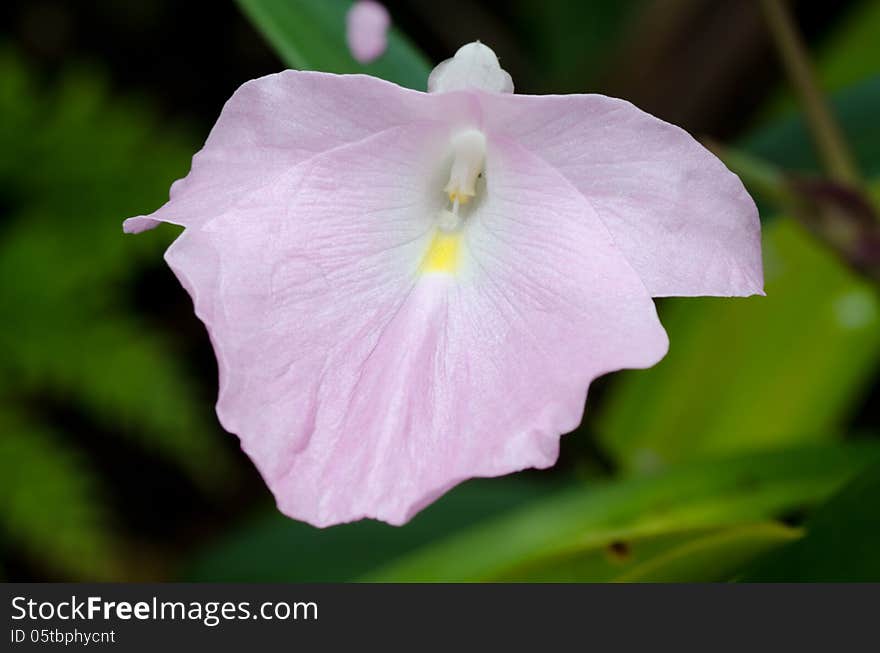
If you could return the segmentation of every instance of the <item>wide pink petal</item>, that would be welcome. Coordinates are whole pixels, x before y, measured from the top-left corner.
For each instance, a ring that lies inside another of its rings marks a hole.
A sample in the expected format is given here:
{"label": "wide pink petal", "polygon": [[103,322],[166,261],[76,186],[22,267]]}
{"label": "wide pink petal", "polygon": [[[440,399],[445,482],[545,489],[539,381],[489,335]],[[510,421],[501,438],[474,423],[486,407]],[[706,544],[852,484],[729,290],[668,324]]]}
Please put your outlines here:
{"label": "wide pink petal", "polygon": [[346,33],[348,46],[354,58],[361,63],[369,63],[383,54],[387,46],[387,32],[390,25],[390,17],[386,8],[381,4],[372,0],[359,0],[349,9],[346,19]]}
{"label": "wide pink petal", "polygon": [[487,122],[557,169],[593,205],[620,248],[653,296],[736,295],[762,294],[763,280],[760,244],[760,228],[756,206],[738,178],[684,130],[651,116],[625,101],[597,95],[536,96],[481,95]]}
{"label": "wide pink petal", "polygon": [[[239,436],[287,515],[321,526],[372,516],[399,525],[455,484],[474,476],[496,476],[529,467],[547,467],[556,461],[559,435],[576,427],[582,416],[587,387],[593,378],[613,369],[651,366],[666,352],[667,340],[644,285],[613,245],[609,234],[583,197],[549,165],[503,138],[490,140],[486,174],[488,190],[466,230],[462,268],[456,275],[419,273],[421,260],[433,236],[436,214],[444,205],[442,161],[453,129],[448,123],[426,122],[397,128],[309,159],[192,234],[220,265],[219,279],[206,283],[213,312],[206,322],[217,351],[221,377],[218,413],[225,427]],[[197,261],[184,258],[180,273],[198,285]]]}
{"label": "wide pink petal", "polygon": [[289,70],[250,81],[242,85],[226,103],[204,146],[194,157],[190,174],[172,184],[169,201],[152,214],[130,218],[123,224],[126,232],[135,233],[154,227],[161,221],[188,226],[198,226],[230,209],[245,195],[254,192],[291,168],[315,155],[403,124],[442,117],[451,120],[470,110],[467,99],[460,95],[436,98],[366,75],[345,75]]}

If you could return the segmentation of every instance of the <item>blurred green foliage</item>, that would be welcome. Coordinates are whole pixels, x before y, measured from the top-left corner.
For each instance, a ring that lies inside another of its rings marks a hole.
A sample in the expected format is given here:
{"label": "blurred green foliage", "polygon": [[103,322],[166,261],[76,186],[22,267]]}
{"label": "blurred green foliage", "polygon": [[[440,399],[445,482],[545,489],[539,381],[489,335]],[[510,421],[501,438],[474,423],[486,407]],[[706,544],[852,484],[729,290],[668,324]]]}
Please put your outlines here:
{"label": "blurred green foliage", "polygon": [[866,470],[844,488],[810,518],[806,526],[807,534],[802,540],[793,542],[767,555],[746,572],[741,579],[747,581],[796,582],[804,581],[819,582],[839,582],[880,581],[880,520],[877,513],[880,502],[880,465],[874,465]]}
{"label": "blurred green foliage", "polygon": [[[869,447],[826,446],[751,455],[687,465],[666,472],[599,484],[593,481],[438,542],[393,562],[367,577],[371,580],[394,581],[417,580],[429,581],[532,580],[546,577],[558,580],[559,568],[567,567],[569,574],[580,569],[588,574],[598,571],[589,561],[604,550],[612,552],[621,542],[627,550],[639,550],[657,536],[682,536],[674,545],[698,546],[705,534],[686,535],[687,531],[713,529],[717,535],[727,528],[759,521],[821,501],[859,470],[880,458],[880,443]],[[704,567],[700,580],[723,580],[719,571],[732,572],[723,560],[717,560],[715,569]],[[733,541],[754,553],[763,549],[748,537]],[[594,581],[591,575],[569,576],[568,581]],[[785,536],[775,539],[776,543],[786,542]]]}
{"label": "blurred green foliage", "polygon": [[430,67],[426,58],[394,26],[389,30],[387,51],[370,64],[361,64],[351,56],[345,38],[345,20],[352,1],[301,0],[236,0],[243,11],[263,33],[285,63],[292,68],[339,73],[365,73],[391,81],[410,88],[425,90]]}
{"label": "blurred green foliage", "polygon": [[520,568],[497,579],[524,582],[713,582],[729,580],[756,557],[800,537],[800,530],[774,522],[766,522],[715,529],[641,537],[630,540],[615,540],[601,547],[594,547],[578,553]]}
{"label": "blurred green foliage", "polygon": [[[878,75],[877,35],[880,30],[880,0],[867,0],[856,5],[835,28],[818,50],[816,58],[816,76],[825,93],[837,93]],[[777,98],[769,103],[769,116],[798,112],[797,102],[791,90],[786,87],[780,90]],[[851,144],[858,145],[857,141],[850,139]],[[878,164],[878,157],[874,157],[873,163]],[[853,121],[849,119],[848,123],[852,125]]]}
{"label": "blurred green foliage", "polygon": [[[135,313],[130,283],[148,261],[154,265],[173,233],[147,239],[124,239],[120,219],[133,209],[150,209],[167,197],[168,183],[186,172],[193,139],[162,124],[135,101],[111,100],[100,75],[77,69],[46,85],[12,51],[0,54],[0,200],[3,214],[0,241],[0,312],[3,318],[0,340],[0,527],[9,536],[6,545],[47,566],[62,578],[109,578],[121,571],[114,524],[100,476],[64,422],[75,418],[105,437],[122,437],[177,466],[205,488],[218,488],[231,468],[203,398],[198,395],[173,341]],[[53,411],[67,416],[53,419]]]}
{"label": "blurred green foliage", "polygon": [[[568,580],[651,579],[680,568],[692,580],[728,580],[754,557],[800,534],[779,524],[759,522],[820,502],[860,470],[880,458],[880,442],[858,446],[836,444],[749,455],[683,466],[661,473],[614,481],[571,481],[565,489],[524,485],[516,479],[474,480],[452,491],[400,529],[369,521],[319,530],[275,516],[248,523],[207,550],[188,571],[188,580],[310,581],[363,579],[389,581]],[[691,567],[682,557],[693,557]]]}
{"label": "blurred green foliage", "polygon": [[[830,99],[831,106],[838,119],[858,164],[866,177],[872,179],[880,175],[880,130],[876,129],[877,110],[880,105],[880,62],[875,62],[874,74],[834,94]],[[816,174],[820,172],[819,163],[802,114],[788,114],[753,132],[743,143],[744,149],[790,171],[806,174]]]}
{"label": "blurred green foliage", "polygon": [[77,452],[65,442],[64,435],[23,416],[16,416],[9,406],[4,405],[0,417],[0,518],[4,532],[9,534],[2,548],[13,546],[32,553],[51,568],[63,574],[86,579],[105,579],[115,575],[114,545],[108,524],[108,515],[102,503],[97,480]]}
{"label": "blurred green foliage", "polygon": [[340,582],[359,577],[398,556],[408,553],[457,531],[473,526],[559,489],[557,484],[540,484],[516,477],[501,479],[475,479],[457,488],[419,514],[402,529],[379,522],[365,521],[321,530],[304,523],[290,520],[273,508],[255,516],[219,540],[181,572],[188,581],[258,582]]}
{"label": "blurred green foliage", "polygon": [[859,405],[880,357],[880,301],[874,288],[851,272],[791,219],[777,219],[764,227],[766,298],[739,300],[712,298],[665,300],[660,317],[671,338],[670,351],[664,360],[650,370],[620,373],[614,380],[614,391],[603,404],[596,424],[604,446],[625,469],[644,470],[676,462],[739,451],[762,449],[839,437],[852,410]]}
{"label": "blurred green foliage", "polygon": [[612,2],[572,2],[568,0],[542,0],[540,11],[536,9],[534,0],[517,0],[513,5],[515,18],[519,24],[520,42],[533,68],[533,85],[545,93],[584,93],[583,80],[600,77],[609,57],[613,55],[623,31],[638,15],[641,3],[636,0],[619,0]]}

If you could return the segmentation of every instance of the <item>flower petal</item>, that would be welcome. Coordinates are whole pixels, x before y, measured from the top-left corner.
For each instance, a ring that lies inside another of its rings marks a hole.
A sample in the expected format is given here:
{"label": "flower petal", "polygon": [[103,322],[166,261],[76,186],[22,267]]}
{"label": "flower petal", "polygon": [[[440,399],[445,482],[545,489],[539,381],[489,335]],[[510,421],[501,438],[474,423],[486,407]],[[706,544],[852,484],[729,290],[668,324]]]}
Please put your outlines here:
{"label": "flower petal", "polygon": [[468,261],[458,273],[424,273],[421,264],[432,239],[437,211],[444,205],[443,176],[431,168],[449,144],[451,125],[434,122],[401,127],[312,158],[193,234],[221,262],[220,279],[211,286],[215,317],[208,325],[217,351],[222,383],[217,411],[225,427],[239,436],[287,515],[321,526],[372,516],[398,525],[454,485],[472,476],[496,476],[529,467],[549,467],[557,457],[559,435],[580,423],[587,385],[598,375],[621,367],[648,367],[664,355],[668,343],[647,292],[587,202],[554,169],[510,142],[492,141],[487,157],[488,192],[465,233],[462,256]]}
{"label": "flower petal", "polygon": [[387,32],[390,25],[390,17],[386,8],[381,4],[372,0],[359,0],[349,10],[346,18],[347,28],[346,34],[349,48],[354,58],[361,63],[369,63],[383,54],[387,46]]}
{"label": "flower petal", "polygon": [[502,96],[485,94],[481,98],[488,121],[559,171],[593,205],[620,248],[653,296],[738,295],[764,294],[760,243],[760,227],[756,207],[737,176],[682,129],[662,121],[621,100],[598,95],[544,96]]}
{"label": "flower petal", "polygon": [[225,105],[202,150],[194,156],[190,174],[172,184],[169,202],[152,214],[127,219],[124,226],[126,232],[135,233],[154,227],[161,221],[187,226],[200,225],[233,207],[240,199],[296,165],[330,149],[360,140],[395,126],[446,115],[451,121],[463,111],[464,101],[460,96],[437,98],[365,75],[337,75],[304,71],[286,71],[247,82],[240,87]]}

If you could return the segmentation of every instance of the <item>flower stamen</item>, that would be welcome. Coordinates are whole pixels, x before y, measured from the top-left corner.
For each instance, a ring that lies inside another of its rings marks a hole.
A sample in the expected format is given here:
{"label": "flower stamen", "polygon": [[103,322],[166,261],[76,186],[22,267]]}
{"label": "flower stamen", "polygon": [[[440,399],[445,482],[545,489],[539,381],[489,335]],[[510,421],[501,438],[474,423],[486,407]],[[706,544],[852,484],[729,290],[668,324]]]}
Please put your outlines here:
{"label": "flower stamen", "polygon": [[448,183],[444,189],[453,205],[453,212],[457,214],[457,205],[469,202],[476,195],[476,180],[483,171],[485,161],[486,139],[483,133],[475,129],[468,129],[457,134],[452,141],[454,156]]}
{"label": "flower stamen", "polygon": [[446,209],[441,210],[438,216],[438,228],[445,231],[454,231],[460,228],[463,222],[460,212],[460,207],[468,204],[476,194],[476,186],[477,180],[482,174],[485,161],[485,149],[486,139],[482,132],[475,129],[469,129],[459,133],[452,139],[453,159],[448,182],[444,188],[451,206]]}
{"label": "flower stamen", "polygon": [[483,133],[475,129],[468,129],[457,134],[452,138],[453,159],[448,183],[444,187],[450,206],[440,211],[437,217],[437,228],[421,264],[421,273],[454,273],[459,266],[460,232],[464,221],[460,211],[461,207],[468,204],[477,194],[477,179],[482,175],[485,162],[486,139]]}

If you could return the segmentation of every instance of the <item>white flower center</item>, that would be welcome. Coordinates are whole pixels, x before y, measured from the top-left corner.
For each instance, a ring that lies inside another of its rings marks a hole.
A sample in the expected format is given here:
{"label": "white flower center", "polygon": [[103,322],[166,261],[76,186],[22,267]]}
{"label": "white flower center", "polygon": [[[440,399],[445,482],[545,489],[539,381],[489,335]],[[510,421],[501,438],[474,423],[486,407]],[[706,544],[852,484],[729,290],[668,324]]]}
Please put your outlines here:
{"label": "white flower center", "polygon": [[444,230],[451,231],[457,229],[461,224],[460,207],[468,203],[477,193],[476,186],[478,177],[483,173],[485,164],[486,142],[485,135],[480,131],[473,128],[457,133],[452,139],[453,157],[449,180],[443,191],[448,195],[450,207],[441,211],[438,220],[439,227]]}

